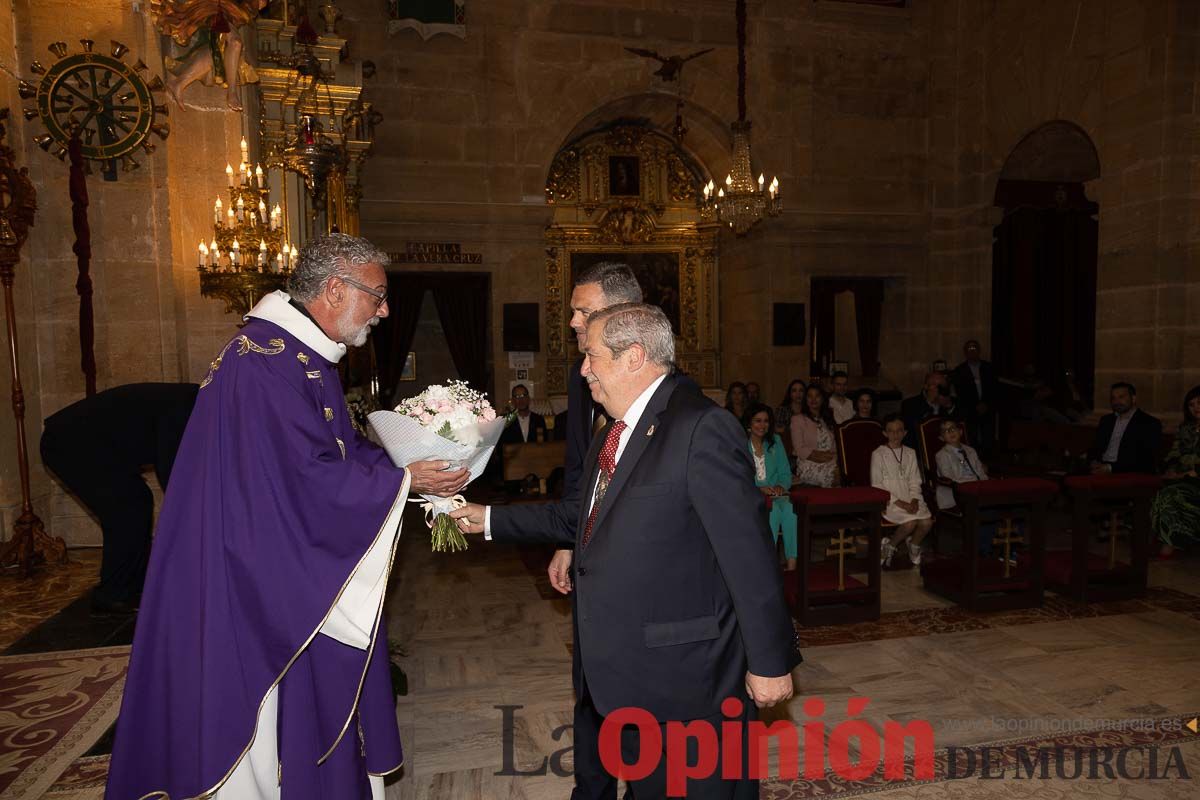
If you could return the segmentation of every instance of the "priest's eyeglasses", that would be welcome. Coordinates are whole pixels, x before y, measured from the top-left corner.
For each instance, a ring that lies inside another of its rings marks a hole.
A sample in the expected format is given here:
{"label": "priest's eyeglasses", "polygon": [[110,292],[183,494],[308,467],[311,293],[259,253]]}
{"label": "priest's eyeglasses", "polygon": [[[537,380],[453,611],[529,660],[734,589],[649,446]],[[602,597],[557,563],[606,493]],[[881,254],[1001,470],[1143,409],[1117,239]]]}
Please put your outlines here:
{"label": "priest's eyeglasses", "polygon": [[360,290],[376,299],[376,310],[387,302],[387,291],[380,292],[350,278],[343,276],[338,276],[340,280]]}

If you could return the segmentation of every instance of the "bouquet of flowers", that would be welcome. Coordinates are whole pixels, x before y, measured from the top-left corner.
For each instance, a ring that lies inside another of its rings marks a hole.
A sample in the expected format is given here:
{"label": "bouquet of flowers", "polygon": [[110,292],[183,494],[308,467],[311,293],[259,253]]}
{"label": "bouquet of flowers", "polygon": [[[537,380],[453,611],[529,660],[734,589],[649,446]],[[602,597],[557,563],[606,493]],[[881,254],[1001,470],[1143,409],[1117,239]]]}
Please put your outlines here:
{"label": "bouquet of flowers", "polygon": [[[445,385],[432,385],[418,395],[402,402],[392,411],[377,411],[370,414],[367,420],[397,467],[424,460],[445,460],[451,462],[451,469],[469,468],[471,481],[481,475],[509,419],[498,416],[485,395],[472,389],[462,381],[452,381]],[[433,551],[465,550],[468,544],[447,512],[466,504],[462,495],[447,498],[423,494],[426,520],[432,532]]]}

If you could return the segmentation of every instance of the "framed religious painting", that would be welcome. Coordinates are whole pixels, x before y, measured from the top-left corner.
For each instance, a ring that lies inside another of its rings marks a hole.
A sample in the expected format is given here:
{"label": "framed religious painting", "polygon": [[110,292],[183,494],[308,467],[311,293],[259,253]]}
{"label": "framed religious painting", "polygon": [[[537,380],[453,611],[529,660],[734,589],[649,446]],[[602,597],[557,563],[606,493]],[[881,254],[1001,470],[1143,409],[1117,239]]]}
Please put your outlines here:
{"label": "framed religious painting", "polygon": [[417,379],[416,366],[416,353],[411,351],[407,355],[399,379],[401,381],[414,381]]}
{"label": "framed religious painting", "polygon": [[617,261],[627,264],[635,274],[642,290],[644,302],[661,307],[670,321],[675,334],[680,334],[680,253],[676,251],[653,251],[649,252],[623,252],[616,254],[609,252],[571,252],[570,257],[570,266],[572,278],[595,264],[605,261]]}
{"label": "framed religious painting", "polygon": [[635,197],[640,196],[640,161],[637,156],[615,155],[610,155],[608,159],[609,171],[609,195],[615,197],[628,196]]}

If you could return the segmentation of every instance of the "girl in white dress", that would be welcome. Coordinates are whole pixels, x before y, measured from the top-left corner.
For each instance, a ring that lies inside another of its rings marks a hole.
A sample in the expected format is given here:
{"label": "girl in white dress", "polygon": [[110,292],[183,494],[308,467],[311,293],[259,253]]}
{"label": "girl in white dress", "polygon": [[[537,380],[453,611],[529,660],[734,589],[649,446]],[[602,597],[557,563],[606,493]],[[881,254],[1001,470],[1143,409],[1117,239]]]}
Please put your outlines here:
{"label": "girl in white dress", "polygon": [[883,420],[887,443],[874,450],[871,460],[871,483],[873,487],[887,491],[890,496],[888,505],[883,515],[884,519],[898,526],[890,537],[883,537],[881,544],[881,559],[884,566],[889,566],[897,547],[907,540],[909,556],[913,566],[919,566],[921,559],[921,542],[932,528],[932,516],[922,497],[921,472],[914,449],[902,445],[907,430],[900,414],[890,414]]}

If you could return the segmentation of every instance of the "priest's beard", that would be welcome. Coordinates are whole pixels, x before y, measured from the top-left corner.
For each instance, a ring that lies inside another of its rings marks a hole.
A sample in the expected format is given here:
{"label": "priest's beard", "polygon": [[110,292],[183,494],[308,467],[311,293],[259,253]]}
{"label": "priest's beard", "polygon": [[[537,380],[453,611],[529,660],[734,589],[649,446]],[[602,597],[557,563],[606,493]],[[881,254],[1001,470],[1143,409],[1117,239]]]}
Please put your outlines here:
{"label": "priest's beard", "polygon": [[370,333],[371,328],[379,324],[380,318],[374,315],[366,324],[356,330],[352,330],[348,331],[344,330],[340,331],[340,339],[347,345],[351,347],[360,347],[365,344]]}

